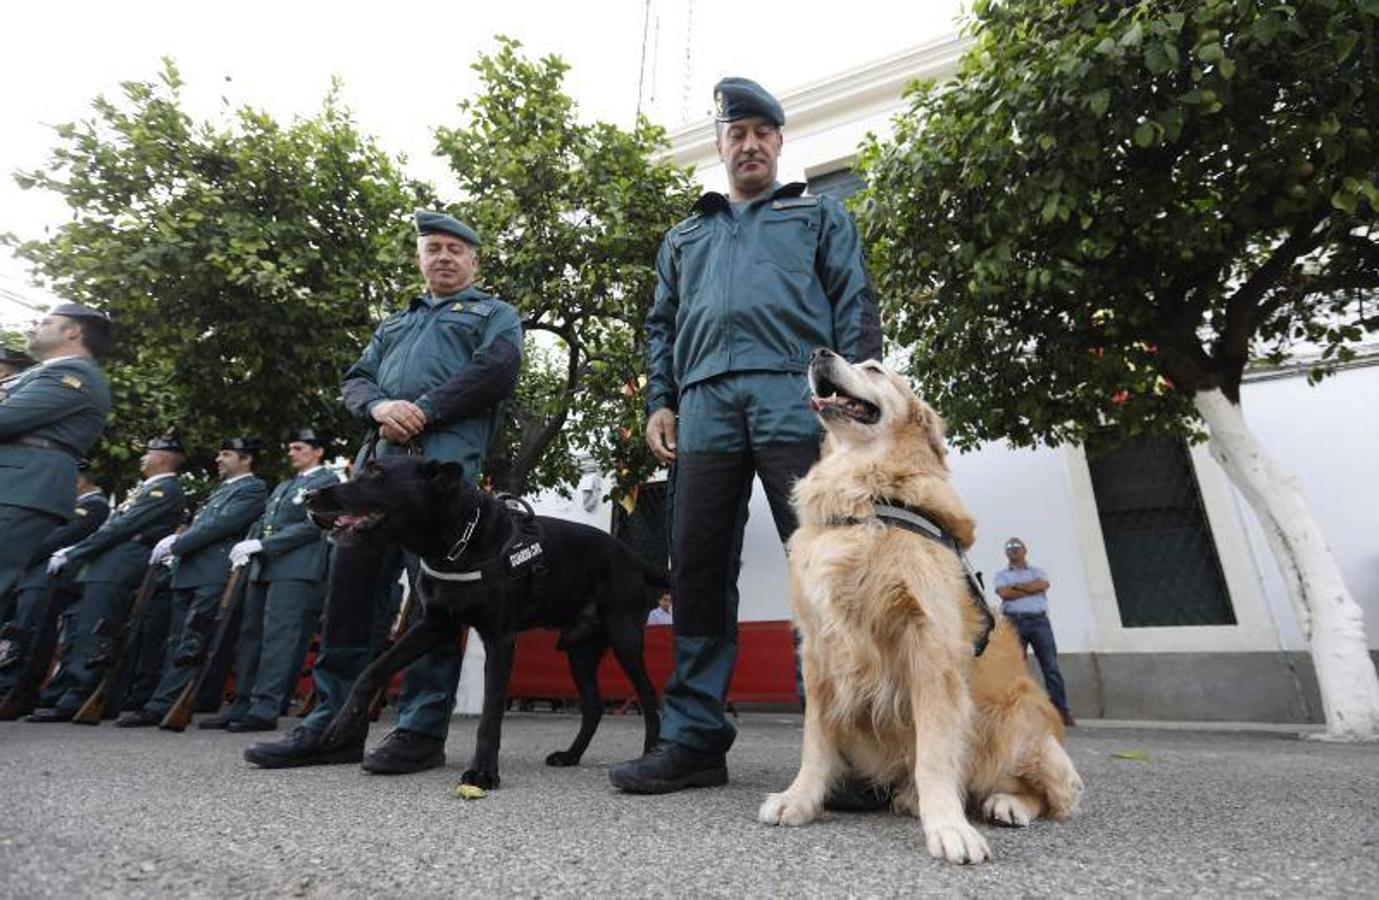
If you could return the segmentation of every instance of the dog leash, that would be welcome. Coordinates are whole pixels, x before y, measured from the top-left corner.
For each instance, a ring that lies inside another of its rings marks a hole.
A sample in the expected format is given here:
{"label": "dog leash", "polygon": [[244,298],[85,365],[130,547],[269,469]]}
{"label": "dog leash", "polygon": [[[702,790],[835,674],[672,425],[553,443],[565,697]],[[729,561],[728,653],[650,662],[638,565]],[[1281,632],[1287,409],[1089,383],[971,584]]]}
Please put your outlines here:
{"label": "dog leash", "polygon": [[[942,545],[957,555],[962,565],[970,599],[980,614],[983,624],[973,644],[974,656],[981,656],[987,646],[996,623],[994,616],[985,602],[979,581],[966,556],[962,551],[954,537],[914,508],[899,502],[884,500],[873,505],[874,518],[918,535]],[[865,524],[869,520],[853,517],[832,520],[829,524],[842,525],[854,525]]]}

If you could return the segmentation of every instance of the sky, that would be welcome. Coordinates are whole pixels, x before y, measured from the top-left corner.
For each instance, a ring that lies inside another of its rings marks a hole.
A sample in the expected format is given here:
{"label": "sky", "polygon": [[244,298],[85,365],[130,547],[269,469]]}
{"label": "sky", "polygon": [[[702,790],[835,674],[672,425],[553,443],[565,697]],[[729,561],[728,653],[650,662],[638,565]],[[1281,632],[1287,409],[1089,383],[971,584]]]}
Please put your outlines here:
{"label": "sky", "polygon": [[[4,13],[8,41],[0,60],[0,231],[37,239],[70,215],[56,197],[17,188],[10,173],[41,167],[54,143],[52,126],[89,117],[91,100],[100,94],[116,99],[122,81],[155,79],[163,55],[174,57],[186,83],[182,95],[194,119],[222,121],[227,107],[254,106],[284,121],[316,111],[334,76],[343,79],[343,97],[361,127],[391,153],[407,155],[407,170],[450,194],[448,172],[432,151],[431,128],[458,121],[457,102],[477,88],[470,65],[480,52],[495,50],[497,33],[518,38],[531,56],[560,55],[571,67],[564,84],[585,119],[630,125],[638,109],[668,128],[709,115],[712,85],[725,74],[752,76],[777,95],[955,31],[961,0],[848,0],[765,0],[752,4],[728,0],[601,0],[583,3],[519,1],[398,6],[395,12],[378,3],[241,0],[235,3],[77,2],[9,4]],[[15,300],[51,304],[56,298],[30,283],[24,266],[0,248],[0,324],[32,317]]]}

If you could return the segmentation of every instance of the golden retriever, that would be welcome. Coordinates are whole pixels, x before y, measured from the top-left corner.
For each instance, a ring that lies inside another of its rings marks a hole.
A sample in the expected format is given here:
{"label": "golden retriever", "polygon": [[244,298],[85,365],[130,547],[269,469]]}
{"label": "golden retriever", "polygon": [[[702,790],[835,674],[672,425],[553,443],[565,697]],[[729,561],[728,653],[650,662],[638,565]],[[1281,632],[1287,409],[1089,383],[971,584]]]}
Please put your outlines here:
{"label": "golden retriever", "polygon": [[974,659],[974,641],[986,621],[969,595],[962,560],[948,547],[875,518],[875,505],[886,500],[919,510],[968,549],[976,528],[947,479],[942,420],[894,373],[874,360],[852,366],[836,354],[817,350],[809,370],[814,407],[827,430],[821,459],[796,486],[793,499],[800,523],[788,546],[793,608],[802,639],[801,654],[807,700],[800,771],[786,792],[768,795],[757,815],[767,824],[802,825],[817,819],[829,789],[849,775],[894,789],[894,811],[920,817],[929,854],[956,863],[976,863],[990,858],[989,844],[967,819],[965,801],[994,823],[1022,827],[1041,814],[1060,819],[1075,811],[1083,785],[1062,745],[1062,722],[1044,693],[1030,678],[1013,628],[1000,617],[984,654]]}

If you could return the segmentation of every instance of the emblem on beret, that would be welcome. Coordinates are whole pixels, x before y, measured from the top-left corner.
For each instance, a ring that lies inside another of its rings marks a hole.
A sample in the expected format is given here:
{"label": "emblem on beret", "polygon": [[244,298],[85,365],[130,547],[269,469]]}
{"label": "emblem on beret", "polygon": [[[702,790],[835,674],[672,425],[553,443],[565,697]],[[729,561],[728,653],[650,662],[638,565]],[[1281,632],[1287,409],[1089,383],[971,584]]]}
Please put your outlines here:
{"label": "emblem on beret", "polygon": [[155,490],[150,491],[150,496],[157,498],[161,498],[165,494],[160,490],[155,489]]}
{"label": "emblem on beret", "polygon": [[86,509],[78,508],[75,511],[75,515],[84,517],[88,515],[88,511]]}
{"label": "emblem on beret", "polygon": [[74,375],[68,374],[63,376],[61,380],[62,384],[74,389],[82,389],[83,383],[80,378],[79,378]]}
{"label": "emblem on beret", "polygon": [[716,115],[721,118],[725,115],[725,102],[723,93],[721,90],[717,90],[714,95],[714,99],[716,111]]}

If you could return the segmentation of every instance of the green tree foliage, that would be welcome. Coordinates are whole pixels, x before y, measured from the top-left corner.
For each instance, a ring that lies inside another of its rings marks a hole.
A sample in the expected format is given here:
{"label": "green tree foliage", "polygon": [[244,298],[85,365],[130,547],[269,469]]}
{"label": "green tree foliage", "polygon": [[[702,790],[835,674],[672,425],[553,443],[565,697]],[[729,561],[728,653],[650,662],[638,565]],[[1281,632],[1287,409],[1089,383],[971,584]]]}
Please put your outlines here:
{"label": "green tree foliage", "polygon": [[[332,90],[317,114],[282,125],[255,109],[241,108],[219,124],[196,124],[181,106],[179,71],[166,59],[157,82],[125,82],[119,102],[98,97],[90,120],[57,126],[57,145],[45,168],[15,176],[23,187],[59,193],[71,209],[73,218],[47,239],[20,244],[16,250],[60,296],[108,311],[116,324],[117,348],[107,365],[116,407],[100,456],[122,481],[134,477],[138,441],[175,426],[188,448],[210,456],[226,434],[252,434],[280,447],[289,431],[307,424],[353,438],[359,431],[337,400],[340,378],[388,307],[415,290],[418,279],[407,218],[429,192],[404,178],[397,164],[360,133]],[[266,461],[282,470],[286,461],[273,452]]]}
{"label": "green tree foliage", "polygon": [[630,132],[606,123],[581,124],[562,82],[568,66],[557,57],[527,59],[516,41],[500,37],[498,50],[474,63],[484,90],[460,104],[461,124],[436,130],[437,152],[448,159],[464,195],[456,212],[480,230],[484,243],[479,283],[519,308],[530,340],[522,384],[509,408],[507,430],[490,455],[488,473],[498,487],[520,493],[556,486],[566,490],[577,481],[575,451],[587,451],[602,470],[618,473],[616,491],[628,491],[656,467],[643,440],[642,323],[654,297],[654,257],[663,232],[686,214],[695,196],[689,173],[653,158],[665,142],[664,131],[641,118]]}
{"label": "green tree foliage", "polygon": [[1290,5],[1229,0],[1014,0],[975,4],[974,43],[951,84],[915,86],[892,139],[870,139],[863,164],[871,185],[860,210],[892,337],[913,349],[913,374],[948,417],[958,443],[1005,438],[1018,445],[1083,439],[1107,425],[1122,437],[1149,431],[1193,431],[1192,394],[1217,387],[1236,404],[1243,370],[1250,358],[1280,358],[1300,341],[1323,351],[1314,377],[1351,356],[1353,343],[1379,327],[1373,291],[1379,285],[1376,162],[1379,139],[1378,1],[1308,0]]}

